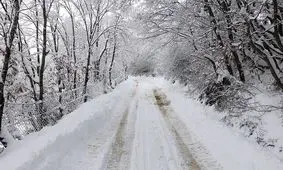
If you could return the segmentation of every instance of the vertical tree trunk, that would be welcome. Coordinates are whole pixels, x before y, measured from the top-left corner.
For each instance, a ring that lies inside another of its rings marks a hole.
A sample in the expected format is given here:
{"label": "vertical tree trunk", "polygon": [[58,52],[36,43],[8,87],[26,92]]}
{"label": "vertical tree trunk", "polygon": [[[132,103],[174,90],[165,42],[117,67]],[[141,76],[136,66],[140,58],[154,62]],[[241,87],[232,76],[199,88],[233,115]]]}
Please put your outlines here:
{"label": "vertical tree trunk", "polygon": [[16,33],[18,25],[19,18],[20,4],[20,0],[14,0],[13,6],[14,12],[14,16],[11,22],[11,28],[6,38],[7,38],[6,46],[5,48],[5,52],[2,70],[1,76],[0,87],[0,135],[1,133],[2,127],[2,123],[4,108],[5,101],[4,90],[6,80],[9,67],[10,60],[11,56],[11,51]]}
{"label": "vertical tree trunk", "polygon": [[89,78],[89,72],[90,60],[92,53],[91,45],[90,47],[89,45],[87,60],[86,70],[84,84],[83,95],[85,95],[84,100],[84,102],[87,102],[88,99],[87,94],[87,89]]}
{"label": "vertical tree trunk", "polygon": [[[100,76],[100,61],[99,59],[95,61],[94,68],[94,82],[98,81]],[[98,55],[99,55],[98,50],[99,52],[99,42],[100,26],[100,22],[99,24],[100,17],[101,16],[97,15],[96,18],[96,19],[98,22],[96,24],[96,35],[98,39],[97,38],[96,45],[96,51]],[[99,1],[99,4],[97,8],[97,14],[98,14],[100,13],[100,5],[101,1]],[[100,56],[98,56],[99,57],[100,59]]]}
{"label": "vertical tree trunk", "polygon": [[[59,104],[62,105],[62,92],[64,88],[63,82],[61,77],[59,72],[58,84],[59,88],[58,86],[59,94]],[[57,119],[61,119],[59,118],[63,117],[63,109],[60,105],[59,109],[60,117]]]}
{"label": "vertical tree trunk", "polygon": [[116,52],[116,45],[117,47],[116,41],[116,37],[115,39],[114,46],[113,50],[112,57],[109,69],[109,83],[111,88],[113,88],[112,79],[112,71],[115,58]]}
{"label": "vertical tree trunk", "polygon": [[273,76],[278,87],[280,87],[283,91],[283,84],[274,67],[272,63],[271,62],[270,58],[265,54],[265,56],[264,54],[265,60],[269,67],[272,75]]}
{"label": "vertical tree trunk", "polygon": [[42,0],[43,24],[42,39],[43,37],[42,44],[42,53],[40,66],[39,79],[39,110],[41,118],[41,125],[42,127],[47,125],[48,123],[44,114],[44,102],[43,104],[44,96],[44,80],[45,62],[47,54],[47,15],[46,0]]}
{"label": "vertical tree trunk", "polygon": [[[62,65],[61,67],[59,64],[57,72],[58,70],[57,76],[58,80],[57,82],[59,95],[58,100],[60,105],[59,108],[59,113],[61,113],[57,116],[55,122],[63,117],[63,111],[64,109],[62,107],[62,92],[64,88],[64,83],[63,83],[61,70],[63,70]],[[55,56],[53,57],[58,57],[59,47],[59,42],[58,27],[57,23],[58,21],[58,17],[55,24],[56,25],[50,25],[51,30],[52,34],[54,48]],[[58,11],[59,14],[59,9],[57,9]],[[61,64],[61,63],[62,62],[58,63]]]}
{"label": "vertical tree trunk", "polygon": [[243,82],[245,82],[245,76],[241,61],[240,60],[240,59],[236,50],[234,49],[232,49],[232,53],[234,58],[234,61],[236,65],[237,69],[239,73],[240,80]]}
{"label": "vertical tree trunk", "polygon": [[231,52],[233,56],[234,61],[236,65],[237,69],[239,73],[240,80],[243,82],[245,82],[245,76],[240,59],[236,49],[235,48],[232,44],[234,43],[234,38],[232,28],[232,23],[229,12],[230,12],[230,5],[224,0],[222,2],[218,1],[220,6],[222,6],[223,13],[224,13],[227,24],[227,29],[228,37],[230,41]]}
{"label": "vertical tree trunk", "polygon": [[40,73],[40,56],[39,52],[40,54],[39,41],[39,19],[38,8],[38,4],[37,0],[35,0],[35,4],[36,22],[35,20],[36,24],[35,22],[36,30],[36,49],[37,55],[36,53],[37,59],[37,67],[36,65],[37,71],[37,75],[41,74]]}
{"label": "vertical tree trunk", "polygon": [[[70,14],[69,14],[71,19],[72,31],[72,52],[74,63],[74,68],[73,83],[73,89],[76,89],[77,87],[77,70],[76,65],[77,61],[76,52],[76,41],[75,30],[75,26],[73,14],[72,15],[70,10]],[[75,92],[75,98],[77,95],[76,90]]]}
{"label": "vertical tree trunk", "polygon": [[[204,0],[205,4],[204,7],[207,11],[210,17],[211,17],[211,21],[213,25],[213,31],[216,36],[217,42],[218,40],[218,45],[223,48],[225,48],[225,46],[221,37],[221,36],[217,30],[217,22],[215,18],[215,16],[210,5],[209,6],[208,0]],[[229,74],[233,76],[234,75],[232,67],[230,63],[229,58],[225,52],[223,52],[224,60],[227,70],[229,73]]]}
{"label": "vertical tree trunk", "polygon": [[278,4],[277,0],[272,0],[273,2],[273,20],[272,20],[274,27],[274,31],[273,35],[277,44],[277,45],[281,52],[283,52],[283,46],[280,36],[280,31],[278,31],[282,28],[279,28],[283,25],[280,25],[280,17],[278,13]]}
{"label": "vertical tree trunk", "polygon": [[[106,67],[105,67],[103,71],[103,93],[106,94],[107,92],[107,75],[106,77],[107,73],[106,75],[107,71]],[[107,50],[105,51],[106,55],[104,65],[106,66],[108,64],[108,54]]]}

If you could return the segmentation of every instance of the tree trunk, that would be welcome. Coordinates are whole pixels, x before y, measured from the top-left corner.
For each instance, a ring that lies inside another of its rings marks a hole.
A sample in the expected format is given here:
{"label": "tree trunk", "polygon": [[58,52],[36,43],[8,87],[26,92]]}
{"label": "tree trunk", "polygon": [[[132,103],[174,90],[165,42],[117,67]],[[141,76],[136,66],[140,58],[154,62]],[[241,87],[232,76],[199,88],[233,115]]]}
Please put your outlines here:
{"label": "tree trunk", "polygon": [[220,4],[220,1],[218,1],[220,6],[222,6],[222,8],[227,24],[227,29],[228,37],[230,41],[231,52],[233,56],[234,61],[236,65],[237,69],[239,73],[240,80],[243,82],[245,82],[245,76],[240,59],[236,49],[235,48],[232,44],[234,43],[234,38],[232,28],[232,23],[229,12],[230,12],[230,8],[229,3],[228,5],[226,1],[222,1]]}
{"label": "tree trunk", "polygon": [[116,49],[117,43],[116,45],[116,41],[115,39],[114,47],[112,55],[112,57],[109,69],[109,83],[111,88],[113,88],[112,81],[112,71],[115,58],[116,53]]}
{"label": "tree trunk", "polygon": [[[72,27],[72,36],[73,40],[72,45],[72,52],[74,63],[74,70],[73,85],[73,89],[76,89],[77,87],[77,69],[76,64],[77,60],[76,55],[76,43],[75,30],[74,19],[72,14],[70,14]],[[75,98],[77,95],[76,90],[75,92]]]}
{"label": "tree trunk", "polygon": [[[213,25],[213,31],[216,36],[217,42],[218,40],[218,45],[224,49],[225,47],[225,46],[221,37],[221,36],[217,30],[217,22],[215,18],[214,14],[211,7],[210,6],[208,2],[208,0],[203,1],[205,2],[204,8],[206,9],[210,17],[212,18],[211,21]],[[229,73],[229,74],[233,76],[234,75],[232,67],[230,63],[229,58],[225,52],[223,52],[224,60],[227,70]]]}
{"label": "tree trunk", "polygon": [[44,102],[43,104],[44,96],[44,79],[45,63],[46,57],[48,53],[47,52],[47,17],[46,1],[44,0],[42,0],[42,4],[43,20],[43,30],[42,35],[43,39],[42,44],[42,52],[40,68],[39,77],[39,111],[41,118],[41,125],[42,127],[47,125],[48,123],[44,114]]}
{"label": "tree trunk", "polygon": [[5,52],[2,70],[1,77],[2,80],[0,82],[0,135],[1,133],[2,127],[2,123],[4,108],[5,101],[4,90],[6,80],[9,67],[10,60],[11,56],[11,51],[16,33],[18,25],[19,17],[20,5],[20,1],[18,0],[14,0],[13,6],[14,10],[14,16],[11,24],[11,28],[6,38],[8,38],[8,42],[6,42]]}
{"label": "tree trunk", "polygon": [[278,13],[278,4],[277,0],[273,0],[273,11],[274,9],[273,16],[273,20],[272,20],[274,27],[274,31],[273,35],[277,44],[277,45],[281,52],[283,52],[283,46],[280,36],[280,32],[279,30],[281,29],[282,25],[278,24],[280,23],[280,17]]}
{"label": "tree trunk", "polygon": [[107,51],[108,45],[108,43],[109,39],[107,39],[105,43],[104,48],[101,53],[100,52],[99,58],[96,62],[95,60],[94,66],[95,68],[94,75],[94,81],[95,81],[99,80],[100,74],[100,65],[102,58]]}
{"label": "tree trunk", "polygon": [[35,8],[36,12],[35,10],[36,16],[36,25],[35,23],[36,27],[36,46],[37,56],[36,54],[37,58],[37,67],[36,65],[37,71],[37,75],[41,74],[40,73],[40,56],[39,52],[40,54],[39,41],[39,20],[38,22],[39,18],[38,9],[38,4],[37,0],[35,0]]}
{"label": "tree trunk", "polygon": [[275,81],[279,88],[280,87],[283,91],[283,84],[281,80],[277,74],[275,69],[272,64],[269,58],[268,59],[268,55],[259,49],[259,47],[257,47],[257,45],[253,42],[252,35],[250,30],[251,24],[252,23],[248,22],[249,24],[247,30],[250,41],[250,44],[252,48],[256,51],[256,53],[263,57],[263,59],[267,64],[268,65],[271,72],[271,74],[273,77]]}
{"label": "tree trunk", "polygon": [[87,60],[86,70],[84,84],[83,95],[85,95],[84,99],[84,103],[85,101],[86,103],[88,98],[86,92],[87,94],[87,87],[89,79],[89,72],[90,60],[92,52],[91,46],[89,46]]}
{"label": "tree trunk", "polygon": [[59,105],[60,103],[59,109],[60,117],[57,119],[61,119],[63,116],[63,109],[61,105],[62,105],[62,92],[64,88],[63,82],[61,78],[60,74],[59,72],[58,84],[59,88],[58,86],[59,92]]}

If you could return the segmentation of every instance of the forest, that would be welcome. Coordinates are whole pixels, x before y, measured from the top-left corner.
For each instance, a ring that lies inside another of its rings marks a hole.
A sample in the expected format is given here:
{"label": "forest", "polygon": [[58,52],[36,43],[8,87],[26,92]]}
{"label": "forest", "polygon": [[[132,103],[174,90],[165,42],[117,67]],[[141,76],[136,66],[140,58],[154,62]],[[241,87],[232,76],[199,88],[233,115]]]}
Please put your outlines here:
{"label": "forest", "polygon": [[[213,106],[220,112],[226,112],[222,120],[229,126],[239,126],[240,130],[247,127],[246,136],[252,136],[258,132],[255,138],[256,142],[262,146],[275,147],[276,139],[266,139],[259,128],[262,115],[275,111],[279,113],[278,119],[282,119],[283,61],[283,1],[279,0],[0,0],[0,131],[0,139],[4,145],[10,137],[21,141],[26,135],[40,130],[46,126],[54,125],[65,115],[70,113],[83,103],[88,101],[98,95],[109,92],[130,76],[162,76],[174,83],[179,82],[189,88],[188,93],[197,96],[197,100],[205,105]],[[255,96],[262,93],[275,96],[280,100],[270,104],[265,104],[255,101]]]}

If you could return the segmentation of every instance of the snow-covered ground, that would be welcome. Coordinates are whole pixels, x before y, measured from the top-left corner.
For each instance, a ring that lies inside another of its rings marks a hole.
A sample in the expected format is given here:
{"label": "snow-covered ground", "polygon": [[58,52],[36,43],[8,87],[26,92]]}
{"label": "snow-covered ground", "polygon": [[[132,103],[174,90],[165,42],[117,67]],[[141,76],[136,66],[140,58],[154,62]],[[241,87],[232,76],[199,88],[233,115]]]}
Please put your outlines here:
{"label": "snow-covered ground", "polygon": [[215,169],[236,170],[283,170],[283,164],[278,158],[250,142],[240,135],[227,127],[208,113],[215,112],[212,108],[203,106],[196,101],[185,96],[183,88],[171,84],[162,78],[150,78],[141,77],[132,78],[122,83],[111,93],[102,95],[83,105],[75,111],[62,119],[59,123],[52,127],[48,127],[41,131],[29,136],[8,148],[0,158],[0,164],[1,170],[42,170],[77,169],[81,170],[112,169],[151,170],[168,169],[175,170],[188,169],[195,170],[204,169],[211,170]]}

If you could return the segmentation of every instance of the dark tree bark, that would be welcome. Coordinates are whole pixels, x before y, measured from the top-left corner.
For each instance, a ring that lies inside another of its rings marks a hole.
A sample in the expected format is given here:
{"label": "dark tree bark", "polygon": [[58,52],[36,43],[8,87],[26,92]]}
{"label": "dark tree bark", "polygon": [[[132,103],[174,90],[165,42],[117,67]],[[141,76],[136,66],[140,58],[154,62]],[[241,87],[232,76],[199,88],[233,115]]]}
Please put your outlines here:
{"label": "dark tree bark", "polygon": [[42,41],[42,53],[40,65],[39,76],[39,110],[41,121],[41,126],[43,127],[48,124],[47,123],[45,116],[43,113],[44,111],[43,101],[44,97],[44,79],[45,63],[46,57],[48,53],[47,52],[47,12],[46,1],[44,0],[42,0],[42,10],[43,20]]}
{"label": "dark tree bark", "polygon": [[99,58],[96,62],[95,60],[94,68],[95,66],[94,77],[94,81],[99,80],[100,74],[100,65],[102,58],[107,51],[108,45],[108,43],[109,39],[107,39],[105,43],[104,48],[101,53],[100,52]]}
{"label": "dark tree bark", "polygon": [[274,26],[274,30],[273,35],[275,39],[277,45],[281,52],[283,52],[283,46],[280,36],[280,29],[282,29],[282,25],[279,23],[283,21],[282,20],[280,21],[280,18],[278,10],[279,8],[278,9],[278,4],[277,0],[273,0],[272,3],[273,1],[273,17],[272,22]]}
{"label": "dark tree bark", "polygon": [[10,20],[11,24],[11,28],[10,30],[4,39],[6,40],[5,45],[5,51],[3,64],[1,76],[0,87],[0,132],[1,134],[2,126],[2,122],[4,109],[5,99],[4,92],[5,84],[9,67],[10,60],[11,56],[13,43],[15,36],[17,32],[19,18],[20,6],[21,1],[19,0],[14,0],[13,5],[13,11],[14,11],[11,17],[12,19]]}
{"label": "dark tree bark", "polygon": [[[223,42],[222,38],[219,32],[218,31],[217,26],[217,22],[215,18],[215,16],[211,7],[209,3],[208,4],[208,0],[204,0],[205,4],[204,7],[205,9],[208,13],[211,18],[211,22],[213,25],[213,31],[216,36],[217,42],[218,40],[218,45],[224,49],[225,47],[224,43]],[[233,76],[234,75],[232,67],[230,63],[229,58],[225,52],[223,52],[224,61],[228,72],[229,72],[229,74]]]}
{"label": "dark tree bark", "polygon": [[230,7],[231,3],[228,4],[227,1],[223,0],[219,5],[223,6],[222,7],[223,13],[224,13],[227,24],[227,29],[228,37],[230,41],[231,52],[233,56],[234,61],[236,65],[237,69],[239,73],[240,80],[243,82],[245,82],[245,76],[241,61],[240,60],[237,50],[233,47],[232,43],[234,43],[234,38],[232,28],[232,23],[229,12],[230,12]]}
{"label": "dark tree bark", "polygon": [[37,58],[37,75],[41,74],[40,73],[40,54],[39,39],[39,19],[38,4],[38,0],[35,0],[35,9],[36,19],[35,23],[36,31],[36,46],[37,56],[36,54]]}
{"label": "dark tree bark", "polygon": [[46,116],[42,113],[44,113],[44,75],[45,70],[46,56],[48,55],[49,51],[47,51],[47,30],[48,14],[50,11],[50,9],[54,0],[51,0],[48,7],[45,0],[42,0],[42,14],[43,18],[42,43],[42,52],[40,65],[39,76],[39,98],[38,96],[39,102],[39,110],[41,122],[42,127],[46,126],[48,123],[47,119],[46,121]]}
{"label": "dark tree bark", "polygon": [[[61,107],[62,103],[62,94],[64,87],[64,83],[62,77],[62,73],[60,72],[64,69],[63,68],[61,65],[62,63],[60,59],[59,58],[59,63],[56,64],[58,64],[57,68],[58,73],[57,74],[57,83],[59,95],[58,100],[60,104],[59,111],[60,114],[57,116],[55,122],[63,117],[63,110],[65,110]],[[59,18],[57,18],[53,26],[51,23],[50,26],[52,34],[53,43],[55,55],[54,57],[58,57],[59,47],[59,42],[58,28],[58,24]],[[60,9],[57,9],[58,11],[57,11],[59,15],[59,10]]]}
{"label": "dark tree bark", "polygon": [[39,79],[39,90],[40,88],[39,95],[39,99],[42,103],[43,99],[44,91],[44,77],[45,63],[46,57],[48,53],[47,52],[47,13],[46,4],[45,0],[42,1],[43,20],[43,29],[42,38],[43,36],[42,45],[42,53],[40,66]]}
{"label": "dark tree bark", "polygon": [[116,54],[116,50],[117,46],[116,41],[115,39],[114,42],[115,40],[114,45],[112,56],[110,65],[109,70],[109,83],[111,88],[115,88],[113,87],[112,78],[112,71],[113,67]]}
{"label": "dark tree bark", "polygon": [[84,99],[84,103],[85,101],[86,103],[88,98],[86,92],[87,94],[87,87],[89,79],[89,73],[90,63],[90,59],[92,54],[92,50],[90,46],[88,50],[87,62],[85,70],[85,74],[84,85],[83,94],[85,95]]}
{"label": "dark tree bark", "polygon": [[[75,27],[74,18],[72,14],[70,14],[72,27],[72,36],[73,40],[72,45],[72,52],[74,63],[74,70],[73,85],[73,89],[76,89],[77,87],[77,69],[76,65],[77,61],[76,52],[76,40],[75,31]],[[75,98],[77,94],[76,95],[76,90],[75,93]]]}
{"label": "dark tree bark", "polygon": [[212,64],[214,71],[216,75],[216,79],[217,78],[219,74],[217,73],[217,69],[216,64],[212,59],[208,57],[203,57],[206,59]]}
{"label": "dark tree bark", "polygon": [[265,61],[268,66],[270,71],[271,71],[271,75],[272,75],[275,81],[279,88],[280,87],[283,91],[283,84],[280,78],[276,72],[276,71],[271,62],[269,58],[267,57],[269,57],[266,53],[262,51],[263,47],[258,44],[256,44],[253,40],[251,30],[250,30],[252,26],[252,23],[247,21],[248,24],[247,31],[250,41],[250,44],[252,48],[253,48],[258,55],[262,56],[263,61]]}

